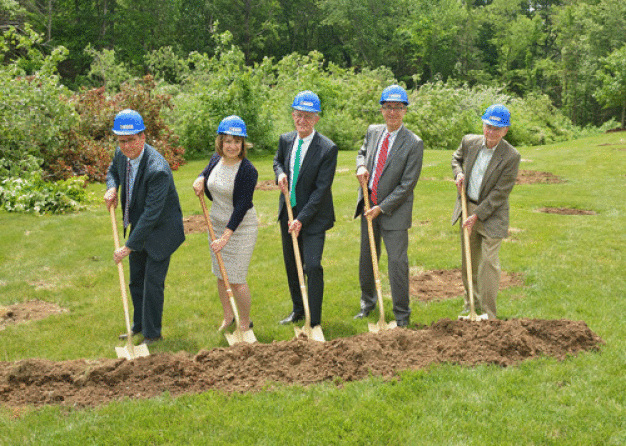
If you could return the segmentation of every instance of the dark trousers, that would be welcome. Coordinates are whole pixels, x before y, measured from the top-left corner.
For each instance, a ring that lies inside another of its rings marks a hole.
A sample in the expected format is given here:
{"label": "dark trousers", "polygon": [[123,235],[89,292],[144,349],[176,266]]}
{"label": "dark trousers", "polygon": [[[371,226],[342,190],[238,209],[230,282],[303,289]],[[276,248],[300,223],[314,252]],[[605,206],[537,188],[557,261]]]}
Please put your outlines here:
{"label": "dark trousers", "polygon": [[164,285],[170,262],[170,257],[157,261],[147,255],[146,251],[132,251],[129,257],[130,273],[130,280],[129,287],[131,294],[134,308],[133,325],[133,331],[142,333],[145,338],[157,338],[161,336],[162,318],[164,299]]}
{"label": "dark trousers", "polygon": [[[307,286],[307,290],[312,326],[319,325],[321,321],[321,315],[324,285],[323,270],[321,262],[325,240],[325,232],[313,234],[305,234],[301,231],[298,237],[298,244]],[[289,287],[293,305],[293,312],[297,314],[304,314],[304,309],[293,245],[292,235],[288,231],[287,218],[281,218],[280,222],[282,239],[283,253]]]}
{"label": "dark trousers", "polygon": [[[408,230],[385,230],[380,227],[379,219],[373,219],[372,224],[377,256],[380,260],[381,250],[381,237],[384,242],[386,248],[388,260],[388,273],[390,285],[395,319],[399,322],[409,322],[411,314],[409,292],[408,240]],[[366,217],[361,216],[361,247],[359,265],[359,274],[361,290],[361,309],[370,311],[376,306],[377,298]]]}

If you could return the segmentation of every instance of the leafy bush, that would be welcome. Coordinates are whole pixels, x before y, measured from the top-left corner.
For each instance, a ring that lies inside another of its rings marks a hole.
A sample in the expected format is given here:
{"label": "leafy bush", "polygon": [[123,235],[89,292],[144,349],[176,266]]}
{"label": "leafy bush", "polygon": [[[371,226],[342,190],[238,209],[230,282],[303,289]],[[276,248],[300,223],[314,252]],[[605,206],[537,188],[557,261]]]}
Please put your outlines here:
{"label": "leafy bush", "polygon": [[49,213],[57,214],[82,209],[87,199],[85,187],[86,183],[86,177],[73,177],[69,179],[56,182],[48,182],[43,180],[41,172],[40,160],[30,155],[16,163],[3,160],[0,164],[0,178],[4,178],[0,182],[0,207],[10,212],[32,212],[40,214]]}
{"label": "leafy bush", "polygon": [[243,52],[235,46],[229,46],[230,34],[226,33],[220,37],[221,41],[215,56],[210,57],[205,54],[193,53],[189,56],[189,65],[193,67],[182,86],[181,91],[174,99],[175,107],[170,114],[173,122],[173,130],[180,135],[181,144],[186,148],[186,154],[189,159],[208,156],[214,149],[214,143],[219,122],[225,117],[234,114],[238,115],[246,122],[248,138],[257,148],[269,148],[276,144],[271,138],[272,120],[263,105],[267,99],[268,84],[264,82],[265,74],[265,67],[246,67]]}

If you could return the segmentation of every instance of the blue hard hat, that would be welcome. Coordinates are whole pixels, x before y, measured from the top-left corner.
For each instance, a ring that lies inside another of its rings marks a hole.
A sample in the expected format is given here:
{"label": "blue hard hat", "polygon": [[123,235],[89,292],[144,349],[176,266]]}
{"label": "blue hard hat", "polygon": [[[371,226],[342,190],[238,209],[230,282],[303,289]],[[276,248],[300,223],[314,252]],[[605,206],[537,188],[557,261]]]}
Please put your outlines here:
{"label": "blue hard hat", "polygon": [[307,90],[299,93],[295,96],[292,106],[294,109],[303,111],[308,112],[312,112],[316,113],[321,111],[321,105],[319,97],[312,91]]}
{"label": "blue hard hat", "polygon": [[130,135],[139,133],[145,130],[145,126],[141,115],[136,111],[129,109],[125,109],[117,114],[114,121],[114,125],[112,130],[115,135]]}
{"label": "blue hard hat", "polygon": [[218,127],[217,134],[224,134],[242,137],[247,137],[246,126],[245,122],[240,117],[235,115],[231,115],[223,119],[220,123]]}
{"label": "blue hard hat", "polygon": [[407,105],[409,104],[408,95],[404,88],[398,85],[391,85],[384,89],[381,95],[380,104],[382,104],[385,102],[401,102]]}
{"label": "blue hard hat", "polygon": [[499,127],[510,127],[510,118],[511,116],[509,111],[504,105],[500,104],[495,104],[488,107],[482,117],[483,123],[494,126]]}

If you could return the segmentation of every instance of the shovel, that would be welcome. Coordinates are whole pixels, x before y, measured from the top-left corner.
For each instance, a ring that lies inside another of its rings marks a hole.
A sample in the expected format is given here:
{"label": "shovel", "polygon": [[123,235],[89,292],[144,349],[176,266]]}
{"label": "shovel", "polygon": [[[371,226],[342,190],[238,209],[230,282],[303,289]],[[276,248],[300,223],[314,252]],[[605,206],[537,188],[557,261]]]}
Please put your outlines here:
{"label": "shovel", "polygon": [[[303,304],[305,312],[305,323],[302,328],[294,327],[296,338],[302,333],[309,339],[321,342],[326,342],[320,325],[318,325],[313,328],[311,327],[310,318],[310,311],[308,298],[299,248],[296,234],[291,232],[295,258],[296,262]],[[289,225],[294,221],[293,213],[288,192],[283,192],[285,199],[285,203],[287,207]]]}
{"label": "shovel", "polygon": [[[125,281],[122,262],[117,263],[121,293],[122,297],[127,333],[127,345],[124,347],[115,347],[118,358],[125,358],[129,360],[132,360],[139,357],[149,356],[149,351],[147,345],[143,344],[135,346],[132,342],[132,335],[130,323],[128,303]],[[115,214],[115,210],[112,205],[109,209],[110,211],[115,248],[116,250],[120,248],[119,238],[117,228]]]}
{"label": "shovel", "polygon": [[[483,316],[478,316],[475,311],[473,288],[472,272],[471,253],[469,237],[469,232],[467,228],[463,227],[464,250],[466,262],[466,271],[470,304],[470,312],[468,316],[459,316],[459,320],[466,320],[473,321],[486,320]],[[465,189],[465,185],[463,182],[461,191],[462,213],[462,219],[461,226],[465,222],[468,217],[467,205]]]}
{"label": "shovel", "polygon": [[[225,286],[236,323],[236,327],[232,334],[230,333],[224,333],[226,339],[230,346],[243,342],[250,343],[258,342],[251,328],[244,331],[241,328],[238,310],[228,279],[221,252],[215,253],[218,264]],[[207,208],[203,196],[198,196],[202,207],[205,220],[209,231],[210,237],[213,242],[216,238],[213,227],[210,221]]]}
{"label": "shovel", "polygon": [[[370,249],[371,255],[379,308],[380,314],[379,319],[377,323],[368,323],[369,331],[376,333],[380,331],[396,328],[397,324],[395,320],[387,324],[385,321],[384,312],[381,281],[379,274],[378,258],[377,255],[373,229],[372,220],[370,216],[365,217],[367,221]],[[361,183],[366,213],[370,210],[369,196],[365,181]]]}

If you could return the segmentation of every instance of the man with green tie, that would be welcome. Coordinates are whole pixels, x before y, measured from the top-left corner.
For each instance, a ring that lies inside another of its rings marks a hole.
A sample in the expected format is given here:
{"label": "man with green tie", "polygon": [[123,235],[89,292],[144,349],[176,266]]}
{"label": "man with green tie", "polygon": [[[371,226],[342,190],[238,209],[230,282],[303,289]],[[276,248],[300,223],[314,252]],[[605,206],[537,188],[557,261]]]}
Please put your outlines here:
{"label": "man with green tie", "polygon": [[[278,218],[281,229],[284,260],[292,302],[292,311],[286,318],[280,321],[282,325],[296,322],[304,319],[304,310],[291,234],[295,233],[298,240],[301,258],[304,265],[304,273],[307,278],[307,293],[309,301],[312,328],[320,324],[324,282],[321,262],[325,239],[325,232],[334,225],[335,218],[331,188],[336,168],[338,148],[333,141],[316,131],[314,127],[319,120],[320,100],[316,94],[307,90],[297,94],[292,105],[292,114],[295,130],[280,136],[278,148],[273,164],[277,183],[281,189]],[[293,222],[289,225],[285,195],[289,195],[294,216]]]}

